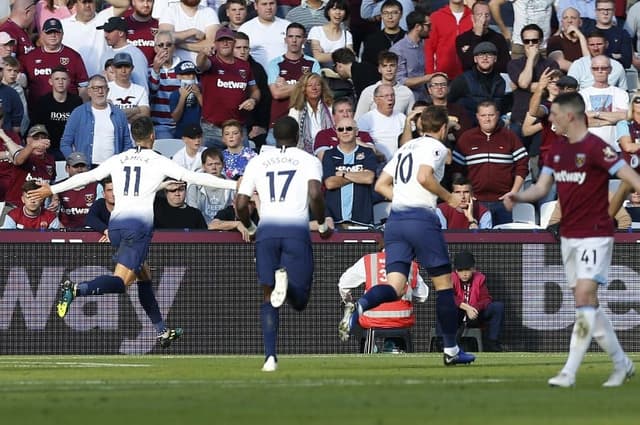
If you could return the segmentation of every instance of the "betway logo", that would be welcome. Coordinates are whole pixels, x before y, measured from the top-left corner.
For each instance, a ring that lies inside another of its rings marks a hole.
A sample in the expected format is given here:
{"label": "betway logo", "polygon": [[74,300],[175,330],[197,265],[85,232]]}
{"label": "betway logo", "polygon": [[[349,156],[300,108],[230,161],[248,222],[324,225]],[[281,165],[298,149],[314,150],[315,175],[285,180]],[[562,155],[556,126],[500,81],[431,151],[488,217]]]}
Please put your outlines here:
{"label": "betway logo", "polygon": [[247,83],[246,82],[226,81],[217,80],[217,87],[222,88],[239,89],[243,89],[243,90],[247,87]]}
{"label": "betway logo", "polygon": [[[523,326],[537,330],[564,330],[575,322],[574,300],[571,289],[566,281],[564,267],[561,263],[556,265],[545,264],[545,246],[540,244],[524,244],[522,248],[522,308]],[[612,265],[609,272],[609,286],[624,289],[609,289],[605,286],[599,290],[600,307],[610,318],[615,330],[628,330],[640,325],[640,314],[636,311],[637,301],[640,297],[639,275],[627,266]]]}
{"label": "betway logo", "polygon": [[137,39],[135,40],[129,40],[134,46],[139,47],[154,47],[155,45],[154,40]]}
{"label": "betway logo", "polygon": [[43,69],[39,68],[35,68],[34,71],[34,76],[38,76],[51,75],[52,71],[52,69],[50,68],[45,68]]}
{"label": "betway logo", "polygon": [[62,213],[66,215],[87,215],[89,211],[89,208],[85,208],[74,207],[70,208],[62,208]]}
{"label": "betway logo", "polygon": [[[18,312],[28,331],[44,331],[48,320],[53,317],[50,311],[55,307],[58,285],[65,275],[65,267],[43,267],[39,282],[31,282],[25,267],[11,267],[6,276],[6,284],[0,300],[0,330],[6,330],[10,327],[14,313]],[[84,331],[95,329],[114,331],[119,328],[119,310],[118,293],[100,296],[80,297],[75,300],[68,314],[63,320],[73,331]],[[154,329],[138,300],[136,283],[129,287],[127,294],[134,309],[141,328],[140,332],[135,339],[123,340],[118,351],[124,354],[143,354],[152,350],[156,343]],[[163,267],[160,279],[155,292],[163,318],[167,317],[187,268],[185,267]],[[104,267],[94,266],[86,266],[72,270],[69,274],[70,279],[76,282],[90,280],[102,274],[111,274],[111,270]],[[91,308],[84,308],[87,303],[92,303]]]}
{"label": "betway logo", "polygon": [[583,184],[586,178],[586,172],[569,172],[564,170],[558,171],[560,172],[555,172],[554,177],[557,182],[574,183],[578,183],[579,185]]}

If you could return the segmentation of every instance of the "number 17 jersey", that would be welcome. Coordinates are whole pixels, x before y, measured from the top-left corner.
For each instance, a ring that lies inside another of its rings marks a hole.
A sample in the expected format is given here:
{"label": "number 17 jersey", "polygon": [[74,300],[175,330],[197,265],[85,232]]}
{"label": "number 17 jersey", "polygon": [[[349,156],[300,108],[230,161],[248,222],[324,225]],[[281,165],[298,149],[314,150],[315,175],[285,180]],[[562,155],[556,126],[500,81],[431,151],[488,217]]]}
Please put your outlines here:
{"label": "number 17 jersey", "polygon": [[448,155],[448,149],[439,141],[431,137],[421,137],[412,140],[401,147],[384,167],[384,172],[393,177],[393,185],[392,214],[406,218],[423,218],[426,210],[434,211],[437,203],[437,196],[426,189],[418,182],[418,172],[421,165],[427,165],[433,169],[435,178],[440,182],[444,174],[445,163]]}
{"label": "number 17 jersey", "polygon": [[322,181],[322,166],[319,160],[306,152],[294,147],[268,149],[250,160],[247,166],[238,193],[251,197],[256,190],[260,199],[259,213],[260,219],[256,239],[297,237],[298,238],[309,238],[308,185],[309,180]]}

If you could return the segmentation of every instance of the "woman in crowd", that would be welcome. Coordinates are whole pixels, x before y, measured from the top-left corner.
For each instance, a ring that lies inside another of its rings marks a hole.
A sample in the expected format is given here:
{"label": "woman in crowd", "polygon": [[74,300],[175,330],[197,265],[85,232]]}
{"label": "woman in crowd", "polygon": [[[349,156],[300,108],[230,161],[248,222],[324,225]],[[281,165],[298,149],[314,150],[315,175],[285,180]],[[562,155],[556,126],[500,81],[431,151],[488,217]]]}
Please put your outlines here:
{"label": "woman in crowd", "polygon": [[330,128],[333,126],[331,110],[332,101],[332,96],[329,87],[323,78],[319,75],[315,73],[306,73],[298,82],[290,98],[290,107],[289,115],[298,121],[299,127],[299,134],[298,147],[313,155],[313,146],[316,134],[323,129]]}
{"label": "woman in crowd", "polygon": [[347,0],[329,0],[326,5],[324,11],[325,16],[328,22],[321,26],[312,27],[308,34],[308,38],[311,44],[312,56],[324,67],[332,68],[333,64],[331,56],[332,52],[340,48],[348,48],[353,51],[353,42],[351,33],[346,28],[345,22],[349,17],[349,10]]}

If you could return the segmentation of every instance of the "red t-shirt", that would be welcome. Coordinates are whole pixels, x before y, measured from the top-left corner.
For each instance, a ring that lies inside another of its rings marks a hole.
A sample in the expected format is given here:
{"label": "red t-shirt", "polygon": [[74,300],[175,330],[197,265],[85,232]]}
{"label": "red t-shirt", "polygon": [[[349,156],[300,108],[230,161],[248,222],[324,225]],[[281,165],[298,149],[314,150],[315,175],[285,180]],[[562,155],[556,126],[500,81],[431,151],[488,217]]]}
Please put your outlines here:
{"label": "red t-shirt", "polygon": [[35,48],[28,33],[22,28],[9,18],[4,22],[5,23],[0,24],[0,32],[5,32],[9,34],[12,38],[16,40],[16,44],[15,49],[16,57],[19,58],[24,55],[28,53]]}
{"label": "red t-shirt", "polygon": [[562,237],[579,238],[609,236],[613,236],[614,230],[614,224],[608,213],[608,192],[609,170],[620,165],[621,159],[617,152],[601,139],[588,132],[584,139],[577,143],[559,142],[552,145],[548,155],[547,166],[553,169],[562,213],[562,225],[560,229]]}
{"label": "red t-shirt", "polygon": [[16,229],[47,229],[56,219],[56,214],[43,208],[41,208],[39,216],[32,217],[26,216],[21,206],[8,212],[8,214],[16,224]]}
{"label": "red t-shirt", "polygon": [[149,65],[151,65],[155,56],[155,52],[154,48],[155,44],[155,35],[158,31],[159,22],[158,19],[153,18],[148,21],[144,22],[136,20],[132,15],[130,15],[125,18],[128,30],[127,33],[127,40],[140,49],[147,59]]}
{"label": "red t-shirt", "polygon": [[68,91],[78,95],[78,87],[83,86],[87,86],[89,78],[83,61],[80,55],[74,50],[63,45],[59,52],[45,52],[43,48],[37,48],[33,50],[28,54],[20,58],[24,73],[27,75],[29,82],[29,102],[32,106],[35,101],[44,95],[52,91],[49,81],[53,68],[63,66],[68,69],[70,82]]}
{"label": "red t-shirt", "polygon": [[222,61],[216,56],[209,57],[212,67],[201,76],[201,80],[203,96],[203,105],[202,112],[203,120],[220,127],[223,122],[229,119],[235,119],[243,123],[246,119],[246,112],[238,110],[238,106],[248,98],[248,87],[256,84],[248,62],[236,58],[233,63],[229,64]]}
{"label": "red t-shirt", "polygon": [[59,219],[62,226],[66,228],[75,229],[79,229],[85,227],[85,220],[90,208],[96,200],[96,193],[97,183],[93,182],[83,187],[74,189],[59,193],[60,205]]}
{"label": "red t-shirt", "polygon": [[54,183],[56,176],[55,158],[50,154],[46,153],[43,157],[38,157],[32,154],[26,162],[20,166],[11,165],[14,169],[12,174],[13,178],[6,195],[6,201],[21,207],[23,204],[21,199],[22,195],[22,186],[29,175],[33,178],[38,178],[49,183]]}

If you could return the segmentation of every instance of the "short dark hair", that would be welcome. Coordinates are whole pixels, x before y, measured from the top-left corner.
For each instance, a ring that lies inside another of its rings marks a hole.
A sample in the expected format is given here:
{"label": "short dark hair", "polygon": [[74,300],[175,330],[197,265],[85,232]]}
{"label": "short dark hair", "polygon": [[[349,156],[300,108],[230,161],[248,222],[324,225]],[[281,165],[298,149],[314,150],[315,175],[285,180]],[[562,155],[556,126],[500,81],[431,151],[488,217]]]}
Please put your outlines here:
{"label": "short dark hair", "polygon": [[244,6],[245,8],[247,7],[247,3],[246,0],[227,0],[226,3],[227,5],[231,3],[238,4]]}
{"label": "short dark hair", "polygon": [[423,26],[425,17],[429,15],[423,10],[414,10],[408,14],[406,18],[407,30],[410,31],[417,25]]}
{"label": "short dark hair", "polygon": [[559,95],[554,99],[553,103],[558,105],[561,109],[565,110],[569,110],[575,113],[578,118],[584,117],[586,108],[585,103],[582,97],[579,93],[575,92],[566,92]]}
{"label": "short dark hair", "polygon": [[340,48],[332,52],[331,56],[334,63],[346,64],[350,64],[357,61],[354,52],[347,48]]}
{"label": "short dark hair", "polygon": [[209,147],[204,150],[201,154],[201,161],[203,164],[210,158],[219,158],[222,163],[224,168],[224,156],[221,150],[217,149],[218,148]]}
{"label": "short dark hair", "polygon": [[110,67],[113,66],[113,58],[110,58],[106,60],[104,64],[104,68],[103,69],[105,70]]}
{"label": "short dark hair", "polygon": [[103,187],[103,189],[105,188],[106,184],[108,184],[112,183],[112,179],[111,175],[109,175],[101,180],[100,183]]}
{"label": "short dark hair", "polygon": [[484,5],[488,7],[489,7],[489,5],[487,1],[481,0],[475,1],[471,8],[472,12],[476,12],[475,11],[476,6],[480,5]]}
{"label": "short dark hair", "polygon": [[398,63],[399,58],[397,54],[393,52],[391,52],[387,50],[382,50],[378,55],[378,65],[381,65],[386,62],[392,62],[396,64]]}
{"label": "short dark hair", "polygon": [[469,178],[468,178],[462,174],[458,173],[456,173],[453,178],[451,184],[453,189],[453,186],[461,186],[468,185],[472,187],[472,184]]}
{"label": "short dark hair", "polygon": [[607,40],[606,36],[605,36],[604,32],[596,28],[589,33],[586,38],[588,39],[591,38],[601,38]]}
{"label": "short dark hair", "polygon": [[433,105],[429,105],[421,114],[422,130],[428,133],[433,133],[439,131],[442,127],[448,123],[448,113],[446,107]]}
{"label": "short dark hair", "polygon": [[51,75],[52,75],[57,72],[63,72],[67,74],[69,74],[69,71],[65,66],[59,65],[51,69]]}
{"label": "short dark hair", "polygon": [[25,181],[22,186],[22,193],[26,193],[32,190],[36,190],[41,187],[36,183],[36,181],[31,179]]}
{"label": "short dark hair", "polygon": [[428,102],[424,100],[416,100],[412,106],[412,110],[414,110],[419,107],[425,107],[430,105],[429,102]]}
{"label": "short dark hair", "polygon": [[243,126],[238,120],[234,119],[228,119],[221,124],[221,130],[223,130],[227,127],[236,127],[242,130]]}
{"label": "short dark hair", "polygon": [[303,31],[303,36],[304,34],[306,38],[306,28],[301,24],[297,22],[291,22],[287,27],[285,33],[285,35],[288,34],[289,30],[292,29],[299,29]]}
{"label": "short dark hair", "polygon": [[524,32],[529,31],[537,31],[538,33],[538,37],[540,40],[540,42],[542,42],[543,36],[543,30],[536,24],[530,24],[526,25],[521,29],[520,33],[521,39],[524,38]]}
{"label": "short dark hair", "polygon": [[140,117],[134,120],[131,124],[131,135],[133,139],[137,142],[149,140],[154,132],[153,122],[151,118],[146,116],[144,117]]}
{"label": "short dark hair", "polygon": [[1,59],[4,61],[4,65],[7,66],[20,69],[21,68],[21,64],[20,63],[15,57],[11,56],[7,56],[7,57]]}
{"label": "short dark hair", "polygon": [[489,100],[484,100],[478,104],[476,108],[476,113],[482,107],[494,107],[497,113],[498,112],[499,114],[500,111],[498,106],[496,103],[496,102]]}
{"label": "short dark hair", "polygon": [[332,114],[335,114],[337,106],[341,104],[349,104],[353,110],[353,101],[348,97],[344,96],[336,99],[334,101],[332,105]]}
{"label": "short dark hair", "polygon": [[277,120],[274,125],[274,136],[276,139],[278,146],[296,146],[298,141],[299,126],[297,121],[291,117],[287,116]]}
{"label": "short dark hair", "polygon": [[239,40],[237,39],[249,41],[250,43],[250,39],[249,37],[246,33],[238,31],[235,31],[234,34],[234,40]]}
{"label": "short dark hair", "polygon": [[381,10],[381,11],[388,7],[394,7],[394,6],[399,8],[401,12],[403,11],[403,7],[401,3],[397,0],[386,0],[382,3]]}
{"label": "short dark hair", "polygon": [[345,15],[343,19],[343,22],[348,20],[350,15],[349,5],[346,0],[329,0],[326,4],[324,10],[324,15],[328,22],[330,20],[329,15],[329,9],[334,8],[340,9],[345,11]]}

